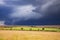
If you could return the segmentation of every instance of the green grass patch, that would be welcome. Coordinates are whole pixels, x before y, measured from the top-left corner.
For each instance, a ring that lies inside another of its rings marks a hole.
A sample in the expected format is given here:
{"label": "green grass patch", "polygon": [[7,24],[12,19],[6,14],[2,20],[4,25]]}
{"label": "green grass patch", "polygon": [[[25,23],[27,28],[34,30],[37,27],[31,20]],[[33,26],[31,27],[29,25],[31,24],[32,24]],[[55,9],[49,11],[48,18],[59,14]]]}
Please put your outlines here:
{"label": "green grass patch", "polygon": [[56,32],[60,32],[60,28],[45,28],[33,27],[8,27],[10,28],[7,27],[5,28],[0,28],[0,30],[13,30],[22,31],[20,30],[25,31],[49,31]]}

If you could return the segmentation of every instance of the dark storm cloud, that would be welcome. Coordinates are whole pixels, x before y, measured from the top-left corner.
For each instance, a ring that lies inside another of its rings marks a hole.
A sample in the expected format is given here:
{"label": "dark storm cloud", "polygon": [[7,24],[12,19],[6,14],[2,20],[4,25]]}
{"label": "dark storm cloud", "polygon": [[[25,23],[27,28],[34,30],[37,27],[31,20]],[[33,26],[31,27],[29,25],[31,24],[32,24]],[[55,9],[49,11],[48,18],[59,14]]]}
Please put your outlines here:
{"label": "dark storm cloud", "polygon": [[6,4],[11,5],[23,5],[28,4],[26,1],[20,0],[5,0]]}
{"label": "dark storm cloud", "polygon": [[[51,18],[49,17],[54,18],[60,18],[60,0],[45,0],[45,2],[41,5],[39,5],[38,9],[37,7],[37,12],[41,12],[44,16]],[[38,0],[38,2],[39,2],[39,1]]]}
{"label": "dark storm cloud", "polygon": [[[21,20],[27,20],[27,19],[35,19],[35,18],[39,18],[39,16],[38,16],[39,14],[37,14],[31,10],[34,10],[36,8],[33,5],[34,4],[34,1],[31,0],[2,0],[0,1],[0,5],[4,5],[4,7],[1,10],[3,11],[3,13],[1,13],[3,16],[1,16],[2,19],[4,19],[5,22],[5,24],[12,24],[15,23],[15,20],[16,22],[20,20],[21,21]],[[13,10],[10,10],[11,8],[10,7],[12,7],[13,8]],[[4,11],[6,12],[5,15],[4,15]],[[13,17],[9,16],[12,15]],[[6,8],[5,8],[6,5]],[[4,16],[6,16],[4,17]],[[7,17],[5,18],[5,17]],[[10,21],[12,21],[10,22]],[[4,8],[5,8],[5,9]],[[8,8],[9,8],[9,9]],[[4,9],[4,10],[3,10]],[[6,11],[5,10],[6,10]],[[8,11],[8,12],[7,12]],[[9,14],[9,15],[8,14]],[[8,16],[7,16],[8,15]],[[35,17],[36,16],[36,17]],[[3,17],[3,18],[2,17]],[[11,18],[10,17],[11,17]],[[17,17],[17,18],[16,18]]]}
{"label": "dark storm cloud", "polygon": [[[44,24],[60,24],[60,0],[3,0],[5,1],[1,0],[0,3],[0,5],[4,5],[5,6],[0,6],[0,20],[4,20],[5,22],[5,24],[16,24],[14,25],[18,24],[22,24],[25,25],[23,24],[29,25],[27,24],[33,25],[31,24],[35,25],[33,24],[37,25]],[[7,17],[7,15],[8,15],[8,16]]]}
{"label": "dark storm cloud", "polygon": [[9,5],[23,5],[34,4],[32,5],[36,4],[36,0],[4,0],[5,3]]}
{"label": "dark storm cloud", "polygon": [[13,10],[9,7],[4,6],[0,5],[0,20],[4,20],[8,18],[9,15],[12,11]]}

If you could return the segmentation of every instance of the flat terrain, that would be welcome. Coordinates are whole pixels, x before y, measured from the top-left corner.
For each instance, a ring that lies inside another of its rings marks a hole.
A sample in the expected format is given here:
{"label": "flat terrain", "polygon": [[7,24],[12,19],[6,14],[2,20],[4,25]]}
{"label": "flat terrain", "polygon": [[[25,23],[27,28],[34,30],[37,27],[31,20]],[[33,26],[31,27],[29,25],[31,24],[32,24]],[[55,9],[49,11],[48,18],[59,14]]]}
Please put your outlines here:
{"label": "flat terrain", "polygon": [[11,26],[13,27],[7,27],[9,26],[5,27],[0,27],[0,30],[9,30],[20,31],[45,31],[56,32],[60,32],[60,28],[54,27],[55,28],[52,27],[48,28],[50,27],[45,28],[44,26],[44,28],[38,27],[28,27],[30,26],[26,27],[21,26],[23,27],[20,26],[18,27]]}
{"label": "flat terrain", "polygon": [[60,32],[47,32],[41,31],[43,32],[39,31],[15,31],[11,30],[13,31],[5,30],[0,30],[0,40],[60,40]]}

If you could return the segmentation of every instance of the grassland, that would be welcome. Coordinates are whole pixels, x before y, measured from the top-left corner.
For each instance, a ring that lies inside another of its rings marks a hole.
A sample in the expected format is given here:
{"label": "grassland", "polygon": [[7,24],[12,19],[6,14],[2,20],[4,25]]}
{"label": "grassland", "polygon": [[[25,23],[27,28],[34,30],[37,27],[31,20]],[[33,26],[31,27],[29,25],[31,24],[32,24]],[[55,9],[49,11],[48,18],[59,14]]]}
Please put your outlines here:
{"label": "grassland", "polygon": [[60,32],[60,28],[55,28],[57,27],[53,28],[53,27],[48,28],[50,27],[43,28],[45,27],[0,27],[0,30],[11,30],[22,31],[47,31],[56,32]]}
{"label": "grassland", "polygon": [[44,32],[38,31],[16,31],[4,30],[0,30],[0,40],[60,40],[60,32],[46,32],[42,31]]}
{"label": "grassland", "polygon": [[38,27],[34,26],[36,27],[30,26],[8,26],[10,27],[6,26],[0,26],[0,40],[60,40],[60,27]]}

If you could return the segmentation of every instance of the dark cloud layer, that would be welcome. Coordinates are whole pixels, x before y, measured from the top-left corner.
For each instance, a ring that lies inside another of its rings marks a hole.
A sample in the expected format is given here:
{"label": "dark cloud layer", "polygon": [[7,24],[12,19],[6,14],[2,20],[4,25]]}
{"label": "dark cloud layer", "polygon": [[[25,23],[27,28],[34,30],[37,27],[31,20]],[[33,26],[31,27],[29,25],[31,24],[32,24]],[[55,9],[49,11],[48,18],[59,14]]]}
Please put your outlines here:
{"label": "dark cloud layer", "polygon": [[[12,1],[12,0],[9,1],[9,0],[4,1],[7,3],[5,4],[2,2],[2,3],[0,3],[1,5],[0,5],[0,20],[2,20],[5,21],[5,24],[7,24],[7,25],[48,25],[49,24],[49,25],[56,25],[57,24],[59,25],[60,24],[60,0],[15,0],[15,1],[14,0]],[[13,14],[14,17],[13,18],[10,18],[11,16],[10,15]],[[24,13],[25,12],[24,10],[28,11],[26,9],[29,9],[28,12]],[[19,12],[23,10],[24,12]],[[30,13],[29,15],[28,13]],[[18,16],[17,14],[19,14]],[[15,16],[17,16],[16,18]],[[22,6],[22,5],[24,5]],[[15,11],[14,10],[15,9]],[[19,10],[21,10],[19,11]],[[39,15],[41,15],[39,16]],[[24,7],[23,6],[24,6]],[[26,8],[25,7],[26,7]],[[18,10],[18,11],[17,10]],[[25,15],[24,15],[25,14]],[[38,14],[38,15],[37,15]],[[32,18],[33,17],[33,18]],[[27,20],[26,20],[27,19]],[[15,22],[14,22],[15,21]]]}
{"label": "dark cloud layer", "polygon": [[[40,4],[38,8],[37,6],[37,9],[33,11],[41,13],[43,16],[44,14],[44,18],[51,18],[51,20],[54,19],[58,19],[56,20],[60,19],[60,0],[47,0],[49,1],[45,0],[45,3],[43,0],[44,4],[43,2],[41,6]],[[40,2],[40,1],[41,0],[37,1]]]}
{"label": "dark cloud layer", "polygon": [[0,20],[6,20],[11,12],[12,12],[12,8],[4,6],[1,5],[0,8]]}

